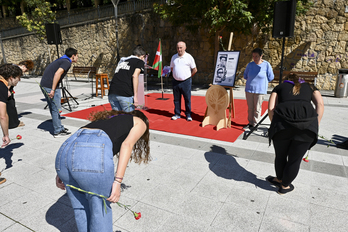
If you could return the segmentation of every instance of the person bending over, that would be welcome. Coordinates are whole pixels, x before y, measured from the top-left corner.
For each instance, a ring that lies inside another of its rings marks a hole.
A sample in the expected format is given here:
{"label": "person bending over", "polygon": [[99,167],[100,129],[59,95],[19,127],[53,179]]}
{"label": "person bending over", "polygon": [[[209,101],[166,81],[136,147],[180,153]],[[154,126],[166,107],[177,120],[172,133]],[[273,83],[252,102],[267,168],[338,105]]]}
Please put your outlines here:
{"label": "person bending over", "polygon": [[[57,154],[55,167],[57,172],[56,183],[57,187],[67,191],[69,197],[74,210],[76,223],[79,231],[84,232],[88,231],[95,232],[113,232],[112,213],[110,203],[118,202],[121,192],[121,185],[129,160],[133,160],[137,163],[146,163],[150,160],[149,135],[149,122],[146,116],[140,111],[136,110],[129,113],[113,110],[94,113],[92,122],[81,128],[67,139],[62,145]],[[107,213],[104,208],[103,199],[97,196],[84,193],[65,186],[68,184],[81,189],[108,197],[106,207]],[[117,154],[118,158],[116,173],[114,173],[114,169],[113,156]]]}

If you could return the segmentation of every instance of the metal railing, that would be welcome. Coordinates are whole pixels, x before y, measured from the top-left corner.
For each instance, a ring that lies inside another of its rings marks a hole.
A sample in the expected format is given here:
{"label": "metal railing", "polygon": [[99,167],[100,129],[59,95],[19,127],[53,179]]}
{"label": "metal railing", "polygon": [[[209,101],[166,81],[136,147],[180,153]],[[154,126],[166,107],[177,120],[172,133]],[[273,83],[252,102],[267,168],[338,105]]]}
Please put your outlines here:
{"label": "metal railing", "polygon": [[[112,4],[111,5],[99,6],[95,8],[88,10],[77,12],[70,14],[67,12],[65,16],[61,16],[56,20],[60,25],[60,27],[68,26],[72,24],[77,24],[101,20],[106,20],[114,17],[114,8]],[[127,14],[144,11],[144,10],[148,10],[153,8],[153,3],[157,2],[160,3],[165,3],[165,0],[135,0],[119,3],[118,8],[118,15],[121,16]],[[2,40],[13,37],[20,36],[32,33],[27,30],[26,28],[22,27],[18,27],[0,31],[2,36]]]}

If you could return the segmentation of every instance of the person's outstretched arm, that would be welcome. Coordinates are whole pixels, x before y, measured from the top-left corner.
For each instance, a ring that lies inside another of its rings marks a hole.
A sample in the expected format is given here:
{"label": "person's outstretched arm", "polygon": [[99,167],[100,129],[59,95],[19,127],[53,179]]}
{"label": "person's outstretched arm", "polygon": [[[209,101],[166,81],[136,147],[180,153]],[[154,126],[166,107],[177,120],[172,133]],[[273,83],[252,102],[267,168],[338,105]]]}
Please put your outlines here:
{"label": "person's outstretched arm", "polygon": [[134,72],[132,77],[133,79],[133,84],[134,100],[134,106],[137,107],[138,105],[138,91],[139,77],[141,70],[138,68],[136,68]]}
{"label": "person's outstretched arm", "polygon": [[[139,140],[146,130],[146,125],[140,118],[134,117],[133,118],[134,122],[134,126],[133,127],[126,138],[123,142],[120,149],[117,167],[115,177],[122,178],[123,178],[131,155],[134,144]],[[119,199],[121,194],[121,186],[120,182],[122,182],[122,179],[115,179],[115,180],[112,187],[112,191],[110,196],[107,200],[113,203],[117,203]]]}
{"label": "person's outstretched arm", "polygon": [[268,111],[268,115],[271,121],[272,121],[274,113],[274,110],[277,103],[277,94],[276,92],[272,92],[270,98],[269,97]]}
{"label": "person's outstretched arm", "polygon": [[6,146],[10,143],[9,134],[9,129],[8,131],[9,124],[9,120],[6,108],[6,103],[4,102],[0,102],[0,123],[2,130],[3,134],[2,143],[1,147],[5,147]]}
{"label": "person's outstretched arm", "polygon": [[316,111],[318,115],[318,122],[320,125],[320,122],[322,118],[324,111],[324,105],[322,97],[319,91],[317,90],[315,91],[313,91],[312,98],[312,100],[316,108]]}

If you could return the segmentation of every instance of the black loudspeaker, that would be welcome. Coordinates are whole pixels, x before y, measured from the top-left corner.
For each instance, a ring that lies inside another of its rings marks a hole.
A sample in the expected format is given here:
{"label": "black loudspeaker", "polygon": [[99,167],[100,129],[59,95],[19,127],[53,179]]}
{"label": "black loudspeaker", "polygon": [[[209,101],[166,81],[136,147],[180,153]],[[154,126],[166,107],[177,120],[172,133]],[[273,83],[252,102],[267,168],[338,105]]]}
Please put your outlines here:
{"label": "black loudspeaker", "polygon": [[51,24],[45,24],[47,40],[48,44],[62,44],[62,40],[61,35],[60,28],[59,24],[55,23]]}
{"label": "black loudspeaker", "polygon": [[295,13],[296,15],[296,0],[290,0],[292,1],[287,1],[275,2],[274,10],[273,29],[273,37],[276,38],[289,37],[293,37],[294,35]]}

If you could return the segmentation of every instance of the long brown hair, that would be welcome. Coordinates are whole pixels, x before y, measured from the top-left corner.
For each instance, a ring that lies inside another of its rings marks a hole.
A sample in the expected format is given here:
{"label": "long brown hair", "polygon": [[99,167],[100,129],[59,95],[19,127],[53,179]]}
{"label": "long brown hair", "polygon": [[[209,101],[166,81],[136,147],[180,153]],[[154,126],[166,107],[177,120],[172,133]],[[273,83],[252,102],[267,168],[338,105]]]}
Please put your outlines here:
{"label": "long brown hair", "polygon": [[286,79],[295,83],[294,84],[292,91],[293,95],[299,95],[301,86],[300,79],[300,78],[297,74],[293,73],[290,73],[287,77]]}
{"label": "long brown hair", "polygon": [[[143,120],[146,125],[146,130],[139,140],[137,141],[133,147],[133,151],[130,160],[134,160],[134,162],[140,164],[141,162],[148,163],[151,159],[150,155],[149,138],[149,121],[147,117],[141,111],[137,110],[135,110],[131,112],[126,112],[113,110],[109,111],[105,110],[104,111],[94,112],[91,113],[88,119],[92,121],[105,120],[109,119],[113,116],[124,114],[132,115],[139,118]],[[118,158],[118,153],[117,156]]]}

